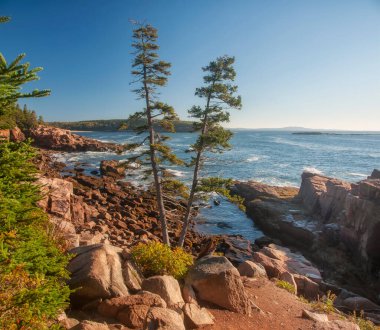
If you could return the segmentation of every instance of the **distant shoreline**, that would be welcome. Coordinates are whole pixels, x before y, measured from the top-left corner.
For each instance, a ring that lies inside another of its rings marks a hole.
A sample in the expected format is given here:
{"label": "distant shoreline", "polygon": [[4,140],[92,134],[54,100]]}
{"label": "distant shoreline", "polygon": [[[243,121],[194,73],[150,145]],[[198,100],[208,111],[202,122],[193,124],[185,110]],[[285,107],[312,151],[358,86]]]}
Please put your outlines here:
{"label": "distant shoreline", "polygon": [[329,132],[293,132],[290,134],[297,135],[380,135],[380,132],[359,132],[355,133],[353,132],[347,133],[341,132],[343,133]]}

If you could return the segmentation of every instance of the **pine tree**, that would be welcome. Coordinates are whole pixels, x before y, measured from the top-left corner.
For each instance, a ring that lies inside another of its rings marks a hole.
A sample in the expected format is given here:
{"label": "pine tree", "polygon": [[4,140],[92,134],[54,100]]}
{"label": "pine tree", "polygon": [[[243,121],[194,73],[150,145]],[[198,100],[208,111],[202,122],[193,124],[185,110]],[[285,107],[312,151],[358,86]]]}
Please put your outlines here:
{"label": "pine tree", "polygon": [[20,98],[39,97],[43,97],[50,94],[50,90],[35,90],[25,93],[21,92],[21,88],[25,83],[37,80],[39,80],[37,73],[43,69],[38,67],[30,69],[30,63],[21,63],[26,54],[20,55],[14,60],[9,65],[0,51],[0,114]]}
{"label": "pine tree", "polygon": [[167,131],[174,132],[174,127],[173,122],[178,119],[177,115],[172,107],[164,103],[157,101],[158,95],[157,89],[166,85],[170,70],[171,64],[165,61],[159,60],[157,40],[158,36],[156,29],[150,25],[135,23],[137,26],[133,33],[133,37],[134,41],[132,45],[135,50],[134,54],[133,69],[132,73],[137,79],[133,82],[139,84],[138,88],[134,90],[139,99],[144,100],[145,108],[141,111],[129,116],[128,123],[144,119],[143,124],[135,128],[138,133],[147,133],[147,137],[140,143],[130,145],[130,148],[134,148],[144,144],[145,140],[149,141],[149,149],[137,156],[129,160],[135,161],[138,159],[152,168],[148,171],[153,175],[154,188],[157,200],[157,207],[159,211],[163,242],[170,245],[162,187],[162,169],[159,165],[165,162],[180,164],[181,162],[171,151],[171,149],[163,142],[169,138],[160,134],[153,128],[157,124]]}
{"label": "pine tree", "polygon": [[[15,123],[9,118],[11,110],[15,107],[16,101],[20,98],[39,97],[43,97],[50,94],[50,90],[35,90],[25,93],[21,91],[23,85],[28,82],[34,81],[39,79],[37,73],[43,69],[38,67],[30,69],[30,63],[21,63],[25,56],[25,54],[18,55],[15,60],[8,64],[2,53],[0,51],[0,118],[2,123],[7,123],[11,126]],[[7,23],[11,18],[4,16],[0,16],[0,23]],[[14,127],[7,127],[12,128]]]}
{"label": "pine tree", "polygon": [[191,165],[194,165],[193,179],[182,229],[178,244],[179,246],[183,246],[188,229],[191,212],[198,183],[198,178],[205,152],[221,152],[230,147],[229,141],[232,136],[232,132],[223,128],[220,123],[229,122],[230,115],[228,109],[241,109],[241,97],[235,95],[237,91],[237,86],[230,84],[234,81],[236,74],[233,65],[235,60],[234,57],[224,56],[218,58],[202,69],[206,74],[203,78],[205,86],[196,89],[195,95],[205,100],[206,103],[204,107],[194,106],[188,111],[190,116],[198,120],[195,127],[200,130],[200,134],[192,148],[197,154],[193,157]]}
{"label": "pine tree", "polygon": [[10,17],[6,16],[0,16],[0,23],[5,23],[10,21]]}

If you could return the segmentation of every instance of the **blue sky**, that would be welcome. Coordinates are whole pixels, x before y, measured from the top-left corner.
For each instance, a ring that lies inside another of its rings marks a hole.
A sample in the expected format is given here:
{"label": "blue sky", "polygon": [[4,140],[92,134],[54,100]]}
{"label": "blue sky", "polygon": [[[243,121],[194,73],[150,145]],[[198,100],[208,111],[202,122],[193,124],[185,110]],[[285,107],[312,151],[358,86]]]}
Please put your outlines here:
{"label": "blue sky", "polygon": [[10,62],[17,54],[25,52],[32,66],[44,66],[40,82],[29,84],[31,88],[51,88],[51,97],[24,102],[33,108],[47,120],[72,120],[124,118],[141,108],[142,104],[131,91],[131,41],[132,27],[128,19],[145,20],[159,29],[160,57],[172,63],[172,75],[167,86],[162,90],[161,99],[174,106],[181,117],[186,118],[186,110],[200,101],[194,96],[194,89],[202,84],[202,67],[218,56],[226,54],[236,56],[237,83],[243,99],[243,110],[231,114],[231,127],[273,127],[296,126],[360,130],[380,130],[380,0],[160,0],[43,0],[0,0],[0,15],[12,15],[12,21],[0,27],[0,50]]}

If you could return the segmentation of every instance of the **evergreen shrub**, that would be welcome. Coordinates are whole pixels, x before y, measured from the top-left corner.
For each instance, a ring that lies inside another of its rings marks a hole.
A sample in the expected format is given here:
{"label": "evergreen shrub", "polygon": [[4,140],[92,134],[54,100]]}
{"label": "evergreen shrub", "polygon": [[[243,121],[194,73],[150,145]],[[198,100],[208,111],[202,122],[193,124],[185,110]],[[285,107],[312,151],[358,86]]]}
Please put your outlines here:
{"label": "evergreen shrub", "polygon": [[46,214],[37,206],[37,202],[41,199],[40,188],[36,183],[37,169],[31,161],[36,154],[35,150],[30,146],[30,142],[22,143],[15,143],[5,142],[0,144],[0,329],[56,329],[60,327],[54,321],[60,311],[67,307],[70,291],[65,282],[68,277],[66,267],[69,257],[65,255],[53,238],[48,235],[49,222]]}

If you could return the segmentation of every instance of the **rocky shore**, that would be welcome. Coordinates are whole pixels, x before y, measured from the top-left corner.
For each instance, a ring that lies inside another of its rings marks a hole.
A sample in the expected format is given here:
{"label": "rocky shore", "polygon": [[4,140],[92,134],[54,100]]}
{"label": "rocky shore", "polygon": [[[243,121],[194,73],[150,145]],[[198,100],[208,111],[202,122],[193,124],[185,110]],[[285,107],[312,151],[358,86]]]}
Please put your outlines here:
{"label": "rocky shore", "polygon": [[[277,248],[281,253],[266,250],[265,243],[275,242],[286,245],[294,250],[301,252],[314,263],[320,272],[310,277],[323,291],[330,290],[338,295],[337,306],[346,311],[352,309],[351,300],[359,301],[366,301],[370,307],[368,313],[374,310],[379,311],[380,307],[374,303],[380,303],[379,261],[380,221],[380,188],[379,171],[375,170],[367,179],[354,184],[312,173],[306,172],[302,174],[302,183],[300,189],[289,187],[275,187],[256,182],[236,182],[233,192],[245,198],[247,213],[264,232],[268,236],[267,240],[259,238],[258,243],[264,242],[264,247],[258,252],[254,253],[254,260],[267,264],[267,271],[274,276],[281,277],[278,262],[281,258],[283,248]],[[373,303],[360,295],[372,299]],[[287,249],[286,256],[292,253]],[[271,256],[275,261],[267,259]],[[376,319],[380,319],[377,314]]]}
{"label": "rocky shore", "polygon": [[[106,161],[99,165],[99,173],[86,176],[81,168],[65,169],[65,164],[55,162],[50,150],[108,150],[119,151],[121,147],[107,147],[91,139],[77,138],[67,131],[40,127],[35,140],[42,149],[37,161],[41,174],[39,181],[45,194],[39,205],[48,213],[54,235],[65,242],[67,252],[72,253],[73,257],[68,267],[71,274],[69,284],[72,289],[71,306],[60,318],[60,322],[66,329],[197,329],[359,329],[351,320],[340,320],[337,315],[314,314],[313,307],[275,285],[280,280],[290,284],[298,295],[313,300],[323,296],[330,290],[337,294],[336,306],[345,312],[364,311],[366,316],[378,324],[380,307],[375,303],[330,281],[326,270],[316,262],[321,255],[314,256],[316,249],[323,249],[322,254],[338,251],[324,227],[331,223],[347,227],[351,220],[343,220],[337,205],[346,207],[347,203],[342,201],[342,189],[351,193],[345,185],[333,188],[335,182],[305,174],[301,189],[272,187],[254,182],[236,183],[234,192],[246,198],[247,212],[269,237],[264,237],[252,243],[240,237],[219,236],[213,256],[212,251],[196,261],[184,280],[179,282],[169,275],[144,278],[130,258],[129,250],[139,242],[162,241],[153,192],[138,189],[125,180],[124,169],[115,161]],[[173,197],[166,195],[165,204],[168,211],[169,236],[174,244],[181,227],[184,203]],[[196,257],[203,251],[208,238],[191,230],[184,247]],[[360,192],[360,186],[350,186],[356,197],[376,204],[378,196],[371,188],[375,179],[370,178]],[[371,251],[360,237],[357,251],[361,257],[359,263],[370,262],[374,252],[364,254],[360,251]],[[376,215],[372,214],[360,219],[365,223]],[[326,193],[337,190],[337,200]],[[338,267],[332,257],[329,266]],[[305,256],[293,250],[295,245]],[[372,224],[366,227],[369,233],[373,229]],[[355,205],[365,205],[357,200]],[[329,220],[322,220],[329,213]],[[342,256],[349,250],[342,249]],[[281,318],[272,317],[277,313]],[[348,265],[350,259],[345,256]],[[275,307],[272,301],[278,301]]]}

